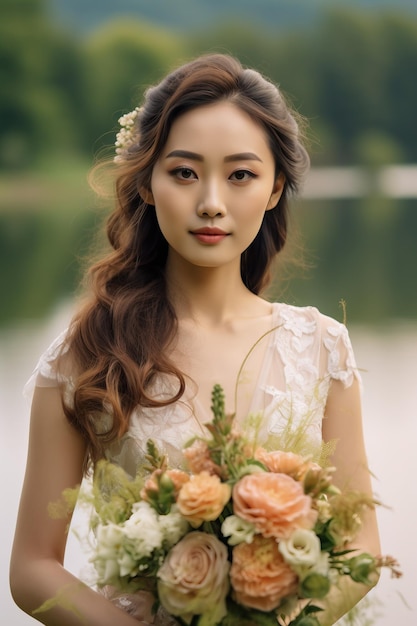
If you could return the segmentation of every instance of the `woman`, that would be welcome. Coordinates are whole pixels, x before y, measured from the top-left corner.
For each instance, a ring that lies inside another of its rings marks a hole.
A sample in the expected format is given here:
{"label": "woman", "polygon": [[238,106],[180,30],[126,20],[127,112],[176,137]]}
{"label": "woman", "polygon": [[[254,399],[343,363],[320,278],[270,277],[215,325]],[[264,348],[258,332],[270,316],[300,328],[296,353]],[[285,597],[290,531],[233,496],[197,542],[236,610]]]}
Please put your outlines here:
{"label": "woman", "polygon": [[[308,416],[308,433],[312,441],[339,440],[334,457],[337,482],[371,494],[362,433],[359,381],[346,328],[311,307],[301,308],[266,301],[259,294],[268,282],[271,264],[286,242],[289,195],[297,191],[310,164],[295,117],[275,86],[228,55],[208,55],[184,65],[147,92],[143,107],[126,116],[117,142],[116,175],[116,207],[108,222],[108,237],[113,250],[91,269],[91,295],[66,332],[42,358],[38,367],[32,410],[29,452],[11,565],[11,587],[16,602],[28,614],[64,589],[66,604],[35,616],[47,625],[133,626],[153,621],[147,598],[109,598],[86,587],[63,568],[67,520],[52,520],[47,513],[48,503],[57,500],[64,489],[80,483],[86,468],[103,456],[119,464],[133,476],[143,460],[147,438],[152,437],[176,466],[183,443],[193,435],[205,433],[203,424],[209,421],[212,384],[222,383],[229,411],[235,411],[237,424],[251,411],[264,411],[263,437],[283,429],[290,419],[299,424]],[[358,585],[331,599],[320,617],[322,625],[332,624],[367,592],[367,588]],[[379,552],[375,516],[370,512],[357,545],[373,553]]]}

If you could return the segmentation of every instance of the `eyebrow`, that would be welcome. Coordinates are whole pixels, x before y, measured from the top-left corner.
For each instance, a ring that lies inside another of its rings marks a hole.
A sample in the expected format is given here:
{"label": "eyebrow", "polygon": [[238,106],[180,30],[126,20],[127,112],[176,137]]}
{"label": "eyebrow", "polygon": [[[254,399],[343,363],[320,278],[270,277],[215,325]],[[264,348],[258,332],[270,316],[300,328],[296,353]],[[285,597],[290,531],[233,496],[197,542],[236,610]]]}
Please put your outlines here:
{"label": "eyebrow", "polygon": [[[261,158],[253,152],[243,152],[229,155],[224,158],[224,162],[228,163],[231,162],[246,160],[254,160],[262,162]],[[174,150],[167,155],[166,158],[173,158],[175,157],[186,158],[197,161],[202,162],[204,161],[204,157],[200,154],[185,150]]]}

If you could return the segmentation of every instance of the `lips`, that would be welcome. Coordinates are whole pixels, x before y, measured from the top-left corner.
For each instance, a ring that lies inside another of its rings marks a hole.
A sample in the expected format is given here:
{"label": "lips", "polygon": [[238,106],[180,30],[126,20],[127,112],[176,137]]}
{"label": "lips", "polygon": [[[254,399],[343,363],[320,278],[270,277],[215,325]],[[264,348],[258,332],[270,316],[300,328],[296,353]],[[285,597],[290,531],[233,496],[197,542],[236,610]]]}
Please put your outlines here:
{"label": "lips", "polygon": [[204,227],[191,231],[191,234],[200,242],[204,244],[213,245],[221,242],[224,238],[228,236],[228,233],[219,228],[213,227]]}
{"label": "lips", "polygon": [[218,235],[223,235],[223,236],[227,235],[227,233],[219,228],[213,227],[204,227],[192,231],[192,235],[193,234],[197,235],[198,234],[213,236]]}

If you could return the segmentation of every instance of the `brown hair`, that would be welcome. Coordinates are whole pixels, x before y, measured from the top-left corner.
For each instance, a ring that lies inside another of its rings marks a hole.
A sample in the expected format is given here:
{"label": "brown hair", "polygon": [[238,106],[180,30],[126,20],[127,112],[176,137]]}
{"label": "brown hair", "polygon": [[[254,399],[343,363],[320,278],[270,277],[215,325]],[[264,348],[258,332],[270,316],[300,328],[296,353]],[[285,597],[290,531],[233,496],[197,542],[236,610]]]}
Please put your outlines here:
{"label": "brown hair", "polygon": [[[252,69],[244,69],[236,59],[226,55],[215,54],[200,57],[182,66],[165,77],[160,84],[148,89],[133,128],[134,140],[123,152],[123,157],[116,167],[116,207],[108,219],[107,232],[112,251],[88,272],[93,290],[90,300],[73,320],[68,340],[69,353],[80,374],[75,383],[73,403],[65,407],[67,418],[86,436],[92,461],[102,456],[105,445],[127,431],[130,412],[138,405],[160,407],[176,401],[182,396],[185,386],[184,376],[169,359],[166,349],[176,335],[177,319],[167,295],[164,270],[167,254],[167,244],[159,228],[154,207],[145,203],[138,189],[150,189],[152,170],[167,140],[173,121],[187,111],[196,107],[226,99],[248,113],[266,132],[276,165],[276,174],[282,172],[285,177],[284,190],[276,207],[266,212],[260,230],[252,243],[242,255],[241,274],[245,285],[254,293],[259,293],[269,281],[271,263],[287,241],[288,195],[297,191],[309,165],[309,158],[301,140],[296,118],[276,86]],[[168,374],[178,381],[177,391],[170,397],[161,400],[153,397],[150,385],[158,374]],[[104,413],[112,413],[112,425],[104,433],[96,423]]]}

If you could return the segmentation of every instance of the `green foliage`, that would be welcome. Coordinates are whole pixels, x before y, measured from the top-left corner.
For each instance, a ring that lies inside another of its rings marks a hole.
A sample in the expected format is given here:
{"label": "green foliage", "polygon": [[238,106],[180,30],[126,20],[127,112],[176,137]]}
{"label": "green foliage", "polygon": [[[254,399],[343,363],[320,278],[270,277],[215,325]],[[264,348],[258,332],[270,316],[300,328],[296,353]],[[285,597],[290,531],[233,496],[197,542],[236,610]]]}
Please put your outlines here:
{"label": "green foliage", "polygon": [[[410,76],[417,59],[417,21],[410,20],[405,16],[384,13],[377,17],[348,8],[328,11],[315,38],[314,49],[314,68],[317,95],[316,110],[311,111],[311,116],[320,115],[338,139],[338,151],[336,156],[339,163],[352,162],[357,156],[351,148],[363,133],[378,132],[388,134],[399,146],[404,146],[404,157],[410,159],[417,157],[415,146],[415,131],[412,116],[417,104],[417,93],[410,88]],[[404,125],[413,138],[413,142],[407,140]],[[403,37],[403,43],[399,43],[398,36]]]}
{"label": "green foliage", "polygon": [[83,100],[76,44],[69,36],[48,24],[43,13],[43,2],[25,2],[18,0],[12,5],[2,6],[0,10],[0,167],[19,168],[32,164],[45,149],[59,153],[65,145],[66,150],[76,148],[79,141],[79,122],[75,128],[74,106]]}
{"label": "green foliage", "polygon": [[352,145],[353,152],[356,161],[371,169],[375,169],[387,165],[403,161],[403,154],[400,144],[392,137],[385,132],[379,131],[365,130]]}
{"label": "green foliage", "polygon": [[[0,11],[0,167],[15,168],[31,165],[42,155],[84,151],[90,155],[104,145],[113,143],[117,118],[140,102],[144,90],[173,66],[199,52],[219,51],[235,53],[245,64],[256,67],[281,85],[293,103],[312,123],[312,136],[322,144],[313,158],[320,162],[350,163],[369,156],[368,148],[361,149],[361,136],[384,137],[385,145],[396,160],[417,160],[417,128],[413,120],[417,105],[417,93],[411,80],[417,61],[417,18],[396,12],[365,12],[344,3],[332,4],[324,0],[316,6],[316,18],[308,28],[284,30],[282,24],[288,24],[288,14],[298,8],[305,17],[309,5],[303,0],[281,2],[278,10],[275,1],[265,0],[255,6],[258,19],[251,19],[254,2],[239,2],[239,13],[233,12],[233,3],[210,3],[212,12],[223,15],[220,22],[206,20],[210,27],[181,34],[155,26],[143,19],[128,17],[110,22],[81,39],[71,32],[51,21],[43,2],[17,1],[3,3]],[[161,12],[163,3],[151,3],[154,20]],[[176,6],[176,15],[187,11],[188,0]],[[132,15],[143,5],[131,3]],[[281,27],[265,28],[268,14],[270,23]],[[208,10],[206,3],[199,2],[201,11]]]}
{"label": "green foliage", "polygon": [[323,9],[336,4],[348,4],[358,9],[366,8],[372,11],[378,11],[386,7],[395,5],[395,11],[415,13],[417,8],[414,0],[255,0],[199,0],[176,0],[175,4],[170,0],[117,0],[87,0],[51,0],[50,6],[57,18],[71,24],[77,31],[88,32],[97,25],[122,15],[154,22],[184,33],[194,29],[200,29],[227,20],[238,19],[243,16],[248,23],[255,24],[274,33],[284,32],[294,28],[307,27],[316,23]]}
{"label": "green foliage", "polygon": [[[118,117],[135,107],[142,99],[144,91],[164,74],[173,58],[180,60],[185,53],[180,40],[168,32],[145,23],[133,20],[127,21],[119,20],[108,25],[95,32],[85,43],[86,72],[88,80],[90,98],[89,103],[91,120],[89,133],[91,143],[100,138],[108,131],[116,128]],[[115,137],[112,135],[101,142],[113,146]]]}
{"label": "green foliage", "polygon": [[385,143],[390,142],[392,158],[396,161],[417,159],[417,140],[413,113],[417,108],[417,93],[410,78],[417,61],[417,20],[403,14],[384,12],[377,14],[358,10],[339,2],[322,13],[322,18],[313,28],[274,33],[242,18],[226,21],[189,37],[189,43],[193,54],[210,51],[230,52],[240,58],[244,64],[256,67],[280,85],[297,109],[311,121],[312,131],[313,161],[342,164],[356,162],[363,157],[365,162],[369,154],[357,150],[361,136],[365,133],[375,136],[385,136]]}
{"label": "green foliage", "polygon": [[417,107],[417,92],[413,77],[417,63],[417,20],[410,19],[393,11],[382,16],[377,25],[379,39],[381,43],[380,50],[383,57],[383,70],[384,78],[381,88],[379,107],[375,110],[381,118],[380,128],[397,141],[399,145],[405,147],[405,157],[411,160],[417,160],[417,126],[413,121]]}
{"label": "green foliage", "polygon": [[[117,20],[82,38],[51,21],[43,0],[2,0],[0,7],[0,167],[5,173],[0,179],[0,288],[2,295],[0,322],[44,315],[58,299],[73,292],[80,277],[79,256],[88,249],[97,220],[96,214],[88,211],[93,202],[86,189],[84,159],[91,164],[93,152],[114,142],[117,118],[140,102],[144,90],[173,66],[198,53],[212,51],[232,52],[279,83],[297,109],[311,120],[311,148],[313,164],[360,163],[374,173],[381,164],[417,160],[417,126],[414,122],[417,94],[412,78],[417,64],[417,19],[397,12],[365,12],[339,2],[321,13],[323,19],[302,30],[262,29],[259,25],[267,14],[278,23],[269,0],[255,5],[260,18],[249,22],[249,2],[239,2],[240,11],[207,30],[180,34],[137,20]],[[417,213],[412,201],[394,201],[374,193],[360,200],[301,202],[298,210],[299,220],[314,267],[308,280],[294,280],[288,292],[278,280],[273,286],[272,295],[298,304],[315,304],[334,317],[340,317],[339,299],[346,299],[349,320],[380,320],[395,317],[416,318],[417,294],[412,287]],[[53,165],[55,171],[34,173],[43,160]],[[184,0],[176,8],[179,16],[191,6]],[[284,24],[289,3],[279,3]],[[209,5],[214,13],[225,4],[217,0]],[[74,172],[69,157],[81,163]],[[155,11],[164,3],[153,3]]]}
{"label": "green foliage", "polygon": [[142,477],[138,475],[132,480],[122,468],[105,460],[100,460],[95,467],[93,482],[93,488],[92,495],[94,507],[101,521],[107,523],[112,522],[116,524],[122,523],[130,517],[132,511],[132,507],[135,503],[140,501],[140,493],[143,486],[143,481]]}
{"label": "green foliage", "polygon": [[86,168],[68,163],[61,163],[58,172],[19,175],[10,173],[0,178],[0,290],[1,294],[0,324],[11,320],[38,318],[49,312],[56,302],[74,292],[80,279],[81,257],[86,254],[91,244],[98,220],[97,212],[88,210],[93,204],[85,179]]}

